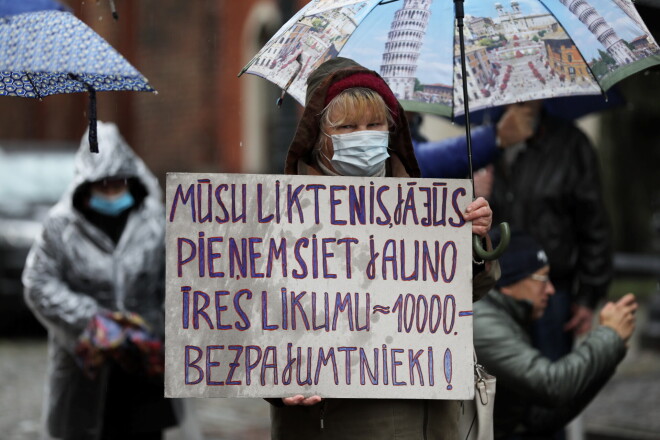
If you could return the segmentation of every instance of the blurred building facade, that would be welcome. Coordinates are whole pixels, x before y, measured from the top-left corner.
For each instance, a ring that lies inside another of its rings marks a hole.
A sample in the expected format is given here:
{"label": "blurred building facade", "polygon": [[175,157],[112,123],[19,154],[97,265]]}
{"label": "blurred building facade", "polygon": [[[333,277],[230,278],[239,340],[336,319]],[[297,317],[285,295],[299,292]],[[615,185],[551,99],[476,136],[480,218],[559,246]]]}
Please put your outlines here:
{"label": "blurred building facade", "polygon": [[[265,80],[249,75],[237,78],[238,72],[270,37],[293,13],[307,2],[294,0],[210,0],[192,1],[170,0],[115,0],[120,20],[113,20],[108,1],[60,0],[70,6],[75,14],[104,38],[146,76],[158,94],[127,92],[106,92],[98,94],[98,119],[116,122],[131,145],[164,182],[166,172],[280,172],[283,166],[284,153],[297,123],[299,106],[288,98],[280,110],[274,105],[279,89]],[[4,97],[0,101],[0,140],[23,140],[79,141],[87,126],[87,94],[49,96],[42,101]]]}
{"label": "blurred building facade", "polygon": [[[283,23],[309,1],[305,0],[115,0],[120,20],[113,21],[108,0],[60,0],[72,8],[73,12],[102,36],[147,77],[159,93],[108,92],[98,93],[98,119],[116,122],[131,145],[145,160],[163,183],[167,172],[216,172],[281,173],[285,153],[302,108],[288,95],[280,109],[274,104],[281,90],[266,80],[250,75],[237,76],[240,71]],[[629,251],[649,251],[651,204],[659,198],[657,164],[658,147],[657,120],[660,110],[656,95],[660,92],[659,69],[655,68],[624,80],[620,85],[628,102],[626,107],[604,116],[598,145],[618,249]],[[0,140],[79,141],[87,126],[87,94],[53,95],[40,101],[10,97],[0,97]],[[635,5],[657,40],[660,10],[645,0]],[[638,189],[631,198],[630,190]]]}

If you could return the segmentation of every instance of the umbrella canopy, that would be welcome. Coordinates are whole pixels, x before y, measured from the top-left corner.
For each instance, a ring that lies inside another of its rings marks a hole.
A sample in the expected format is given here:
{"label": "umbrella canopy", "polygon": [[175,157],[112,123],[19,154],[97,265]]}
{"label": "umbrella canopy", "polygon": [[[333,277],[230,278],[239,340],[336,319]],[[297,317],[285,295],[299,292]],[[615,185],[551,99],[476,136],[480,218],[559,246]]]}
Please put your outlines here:
{"label": "umbrella canopy", "polygon": [[100,36],[71,13],[58,11],[40,11],[0,17],[0,95],[38,98],[58,93],[87,92],[90,87],[97,91],[154,91],[144,76]]}
{"label": "umbrella canopy", "polygon": [[[100,91],[142,91],[155,92],[144,76],[100,36],[71,13],[54,10],[31,12],[5,16],[0,8],[0,96],[15,96],[31,98],[40,98],[54,94],[90,91],[90,126],[95,126],[95,92]],[[90,146],[95,149],[94,128],[90,133]]]}
{"label": "umbrella canopy", "polygon": [[[660,64],[660,49],[629,0],[515,0],[505,3],[475,0],[465,3],[465,38],[469,108],[475,110],[517,102],[565,96],[601,94],[622,79],[652,65]],[[464,113],[459,40],[455,23],[454,2],[435,0],[313,0],[286,23],[245,68],[244,72],[261,76],[283,87],[300,103],[304,102],[307,75],[323,62],[335,56],[349,57],[381,74],[407,110],[433,113],[451,117]]]}
{"label": "umbrella canopy", "polygon": [[55,0],[23,0],[19,1],[15,0],[0,0],[0,16],[12,15],[21,13],[38,11],[43,10],[52,10],[69,11],[70,9]]}
{"label": "umbrella canopy", "polygon": [[[576,95],[544,99],[543,104],[544,111],[553,116],[562,119],[571,121],[593,113],[606,111],[622,107],[626,104],[626,100],[616,85],[607,91],[605,97],[601,95]],[[495,107],[488,107],[475,111],[470,111],[469,119],[471,123],[477,125],[496,122],[505,112],[507,106],[499,106]],[[453,118],[453,122],[463,125],[466,123],[464,114]]]}

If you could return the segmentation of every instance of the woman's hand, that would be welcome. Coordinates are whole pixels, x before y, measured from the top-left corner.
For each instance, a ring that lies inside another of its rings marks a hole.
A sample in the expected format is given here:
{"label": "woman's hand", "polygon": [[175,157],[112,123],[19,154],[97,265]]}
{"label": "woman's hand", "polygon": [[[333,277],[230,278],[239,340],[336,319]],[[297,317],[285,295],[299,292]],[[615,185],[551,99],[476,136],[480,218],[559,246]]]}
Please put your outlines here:
{"label": "woman's hand", "polygon": [[472,233],[485,238],[491,227],[492,221],[492,211],[488,202],[483,197],[479,197],[468,206],[464,215],[464,219],[467,221],[472,221]]}
{"label": "woman's hand", "polygon": [[322,399],[321,397],[316,395],[306,398],[302,395],[294,395],[296,396],[286,398],[282,398],[283,403],[287,406],[295,406],[299,405],[306,406],[311,406],[319,403]]}

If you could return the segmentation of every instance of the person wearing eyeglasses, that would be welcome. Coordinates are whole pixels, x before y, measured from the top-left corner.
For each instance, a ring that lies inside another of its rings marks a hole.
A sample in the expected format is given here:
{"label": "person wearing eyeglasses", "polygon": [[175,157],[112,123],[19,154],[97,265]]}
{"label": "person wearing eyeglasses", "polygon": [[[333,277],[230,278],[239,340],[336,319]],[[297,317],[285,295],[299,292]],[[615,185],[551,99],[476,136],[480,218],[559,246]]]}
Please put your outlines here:
{"label": "person wearing eyeglasses", "polygon": [[[478,362],[497,378],[497,390],[494,413],[495,439],[550,439],[585,407],[591,401],[610,378],[625,355],[628,342],[635,328],[636,298],[631,292],[614,302],[608,302],[599,313],[599,325],[589,332],[584,341],[558,360],[551,360],[531,344],[531,324],[542,317],[555,289],[550,279],[551,267],[545,252],[534,238],[519,230],[513,230],[508,250],[499,259],[502,275],[496,286],[480,301],[474,304],[474,344]],[[499,238],[495,234],[491,237],[496,244]]]}

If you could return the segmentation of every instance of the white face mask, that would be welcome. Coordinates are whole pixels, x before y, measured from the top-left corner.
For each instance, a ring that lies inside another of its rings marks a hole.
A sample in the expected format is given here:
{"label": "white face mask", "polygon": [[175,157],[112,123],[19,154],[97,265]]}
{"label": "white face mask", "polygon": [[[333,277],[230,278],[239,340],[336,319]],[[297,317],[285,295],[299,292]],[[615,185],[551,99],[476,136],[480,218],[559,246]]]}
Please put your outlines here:
{"label": "white face mask", "polygon": [[375,175],[382,170],[385,165],[385,161],[389,156],[387,149],[389,142],[389,132],[385,131],[366,130],[343,134],[331,135],[334,152],[331,162],[335,170],[342,175],[347,176],[371,176]]}

